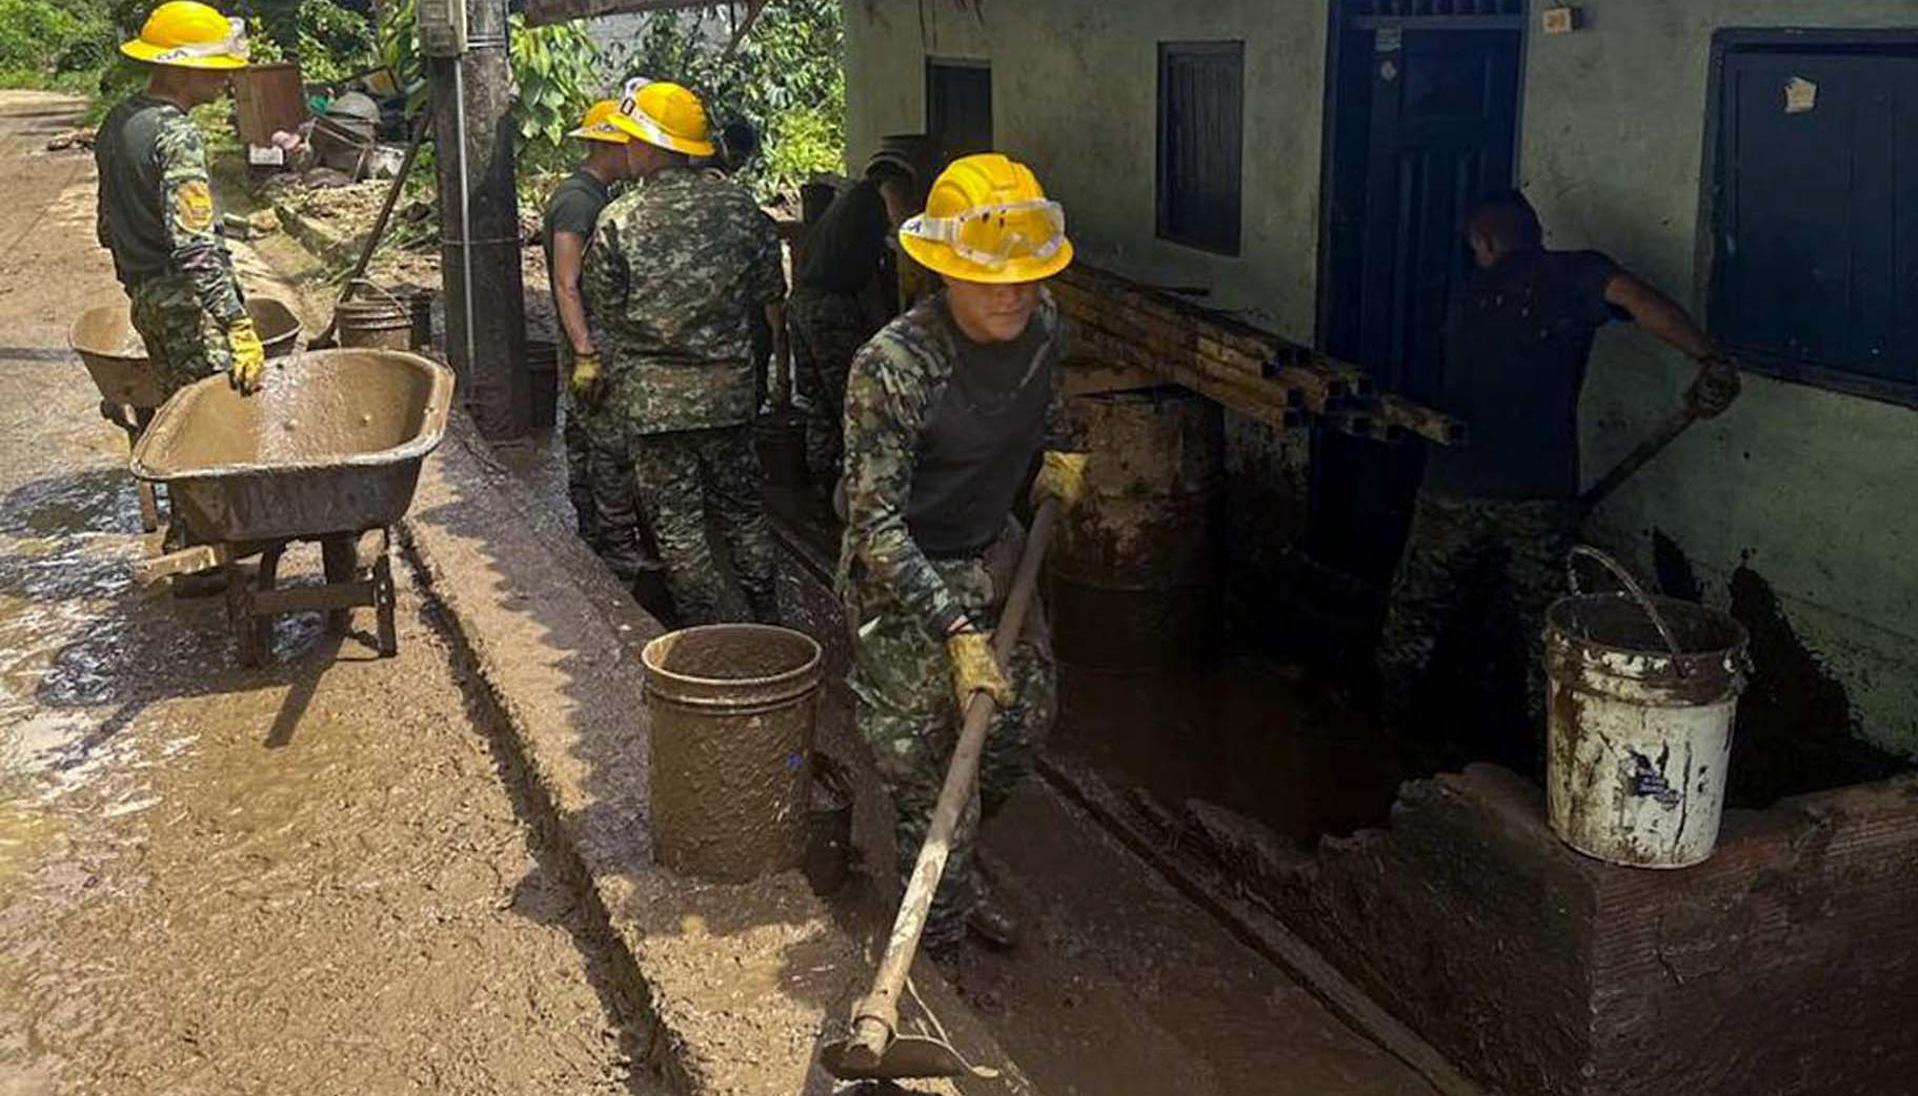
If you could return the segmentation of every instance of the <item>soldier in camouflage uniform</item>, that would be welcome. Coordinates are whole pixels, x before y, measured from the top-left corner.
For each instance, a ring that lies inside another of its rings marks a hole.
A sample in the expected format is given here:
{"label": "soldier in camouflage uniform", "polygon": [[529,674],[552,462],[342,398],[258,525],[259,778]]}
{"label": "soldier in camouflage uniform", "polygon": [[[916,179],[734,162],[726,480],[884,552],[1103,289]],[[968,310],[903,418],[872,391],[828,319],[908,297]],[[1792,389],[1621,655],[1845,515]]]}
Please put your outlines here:
{"label": "soldier in camouflage uniform", "polygon": [[211,191],[203,137],[186,112],[225,94],[228,71],[245,65],[246,48],[241,25],[208,6],[188,0],[174,0],[155,9],[138,38],[121,46],[123,53],[151,68],[147,89],[114,107],[101,126],[94,147],[100,182],[96,223],[99,242],[112,253],[116,274],[131,299],[131,319],[168,394],[205,376],[225,372],[236,387],[249,392],[259,383],[264,367],[264,348],[244,305]]}
{"label": "soldier in camouflage uniform", "polygon": [[689,157],[713,155],[703,108],[692,92],[670,83],[634,81],[613,120],[636,139],[626,146],[632,174],[644,182],[606,207],[586,255],[584,290],[607,371],[605,409],[623,422],[644,515],[666,566],[666,584],[684,625],[721,620],[732,599],[707,539],[708,510],[731,551],[731,567],[753,619],[776,621],[775,547],[759,495],[760,472],[750,427],[756,411],[752,313],[778,310],[785,288],[778,237],[747,192],[715,174],[691,168]]}
{"label": "soldier in camouflage uniform", "polygon": [[922,937],[930,954],[949,965],[968,927],[999,947],[1013,944],[1017,927],[984,900],[971,856],[977,829],[1015,790],[1055,712],[1055,676],[1040,607],[1002,670],[989,645],[1024,538],[1010,511],[1036,460],[1042,467],[1034,491],[1073,501],[1083,490],[1083,455],[1068,453],[1059,432],[1058,313],[1040,284],[1072,260],[1061,214],[1026,168],[994,153],[960,159],[933,185],[925,212],[901,228],[901,243],[947,284],[883,328],[852,360],[846,395],[844,488],[847,517],[837,581],[852,636],[851,688],[856,696],[856,723],[893,798],[900,878],[909,878],[939,794],[967,700],[984,691],[999,709],[982,758],[978,791],[964,813]]}
{"label": "soldier in camouflage uniform", "polygon": [[[1737,372],[1678,305],[1600,253],[1547,251],[1536,213],[1521,194],[1507,191],[1479,203],[1466,226],[1477,270],[1453,297],[1445,326],[1446,367],[1440,407],[1468,422],[1470,445],[1433,451],[1393,589],[1379,649],[1383,715],[1427,767],[1448,767],[1488,757],[1526,772],[1542,763],[1545,683],[1539,652],[1545,610],[1565,589],[1565,562],[1580,523],[1577,404],[1595,331],[1615,316],[1625,318],[1697,360],[1702,368],[1685,398],[1701,417],[1721,413],[1738,394]],[[1469,664],[1430,672],[1442,638]],[[1435,700],[1415,715],[1421,697]]]}
{"label": "soldier in camouflage uniform", "polygon": [[829,491],[840,473],[845,382],[853,356],[885,320],[863,299],[876,280],[888,272],[888,243],[897,225],[914,209],[923,138],[891,137],[869,161],[864,179],[839,194],[818,221],[808,229],[802,255],[795,264],[793,289],[788,313],[796,378],[806,397],[805,446],[807,467],[815,483]]}
{"label": "soldier in camouflage uniform", "polygon": [[559,328],[560,364],[568,379],[568,406],[564,435],[568,464],[568,487],[582,536],[624,583],[631,584],[642,571],[656,568],[640,518],[623,422],[615,415],[602,413],[603,377],[600,359],[580,287],[585,250],[601,213],[611,199],[611,186],[626,177],[628,135],[609,120],[620,104],[605,99],[590,107],[580,127],[569,134],[587,144],[588,154],[578,169],[557,186],[547,202],[542,220],[544,246]]}

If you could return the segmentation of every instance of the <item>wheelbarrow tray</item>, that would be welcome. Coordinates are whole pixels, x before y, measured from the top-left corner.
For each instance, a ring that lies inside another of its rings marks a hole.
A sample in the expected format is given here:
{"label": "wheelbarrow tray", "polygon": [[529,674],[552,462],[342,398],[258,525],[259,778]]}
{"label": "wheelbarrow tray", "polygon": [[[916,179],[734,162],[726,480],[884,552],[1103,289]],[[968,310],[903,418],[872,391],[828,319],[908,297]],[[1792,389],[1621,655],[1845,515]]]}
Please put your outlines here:
{"label": "wheelbarrow tray", "polygon": [[167,485],[175,516],[195,539],[239,545],[360,532],[396,523],[410,507],[422,461],[441,441],[452,404],[454,379],[449,369],[418,355],[390,350],[343,349],[311,352],[270,363],[262,389],[249,397],[234,391],[223,377],[207,378],[182,390],[162,407],[134,449],[130,468],[138,479]]}
{"label": "wheelbarrow tray", "polygon": [[[146,411],[158,407],[166,400],[163,385],[131,323],[129,308],[124,300],[89,307],[76,318],[69,331],[69,345],[81,359],[102,396],[107,402]],[[299,320],[286,304],[271,297],[253,296],[245,302],[269,358],[282,357],[293,352],[302,329]]]}

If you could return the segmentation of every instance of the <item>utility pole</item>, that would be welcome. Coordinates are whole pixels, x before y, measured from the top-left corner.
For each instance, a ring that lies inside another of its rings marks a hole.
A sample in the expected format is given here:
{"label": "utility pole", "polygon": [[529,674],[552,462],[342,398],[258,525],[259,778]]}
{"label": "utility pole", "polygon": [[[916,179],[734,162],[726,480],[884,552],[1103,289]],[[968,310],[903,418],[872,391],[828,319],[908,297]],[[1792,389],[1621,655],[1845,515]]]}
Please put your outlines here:
{"label": "utility pole", "polygon": [[[517,438],[531,431],[531,379],[525,364],[525,326],[516,187],[506,0],[439,0],[443,8],[464,5],[464,35],[449,30],[441,48],[427,50],[426,66],[435,112],[442,274],[447,304],[447,351],[460,383],[462,400],[485,438]],[[422,4],[422,40],[426,41],[427,4]]]}

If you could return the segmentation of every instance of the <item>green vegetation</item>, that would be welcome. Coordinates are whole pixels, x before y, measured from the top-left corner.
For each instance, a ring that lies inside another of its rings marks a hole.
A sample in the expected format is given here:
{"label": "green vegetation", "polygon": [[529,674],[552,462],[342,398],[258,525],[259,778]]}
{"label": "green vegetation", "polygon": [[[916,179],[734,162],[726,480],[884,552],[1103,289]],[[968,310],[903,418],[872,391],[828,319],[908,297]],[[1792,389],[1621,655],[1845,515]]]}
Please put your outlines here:
{"label": "green vegetation", "polygon": [[0,0],[0,86],[58,88],[68,90],[86,90],[97,72],[112,58],[118,41],[110,21],[110,11],[104,0]]}
{"label": "green vegetation", "polygon": [[710,11],[652,15],[621,66],[628,74],[675,80],[696,89],[708,103],[718,125],[739,117],[751,123],[761,134],[764,147],[761,160],[746,177],[764,197],[794,190],[815,172],[837,172],[843,167],[845,94],[842,54],[843,26],[839,0],[783,0],[767,7],[737,51],[727,54],[732,16]]}

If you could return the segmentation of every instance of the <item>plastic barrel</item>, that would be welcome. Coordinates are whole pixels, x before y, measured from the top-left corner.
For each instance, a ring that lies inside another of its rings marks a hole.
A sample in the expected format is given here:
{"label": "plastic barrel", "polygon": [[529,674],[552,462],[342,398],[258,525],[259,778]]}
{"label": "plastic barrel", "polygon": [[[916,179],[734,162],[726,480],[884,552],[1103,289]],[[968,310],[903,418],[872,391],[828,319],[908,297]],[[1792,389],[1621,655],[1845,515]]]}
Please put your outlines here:
{"label": "plastic barrel", "polygon": [[1057,656],[1068,665],[1107,671],[1147,671],[1199,661],[1214,646],[1217,628],[1216,514],[1223,467],[1223,425],[1218,405],[1180,388],[1078,396],[1067,405],[1073,431],[1090,453],[1085,494],[1062,517],[1060,536],[1048,558],[1049,600]]}
{"label": "plastic barrel", "polygon": [[[1624,594],[1582,594],[1561,599],[1548,610],[1545,645],[1548,680],[1548,806],[1551,829],[1573,849],[1610,863],[1652,868],[1679,868],[1706,861],[1716,844],[1727,778],[1736,705],[1746,678],[1746,631],[1728,614],[1700,605],[1652,596],[1642,603]],[[1664,619],[1678,648],[1675,655],[1647,614],[1647,603]]]}
{"label": "plastic barrel", "polygon": [[557,344],[552,340],[528,338],[526,342],[525,364],[528,372],[532,399],[532,425],[536,428],[549,428],[556,424],[557,418],[559,383],[559,361]]}
{"label": "plastic barrel", "polygon": [[683,629],[655,639],[642,651],[650,725],[652,818],[657,861],[680,875],[720,882],[741,882],[800,866],[807,847],[812,783],[811,745],[823,662],[820,647],[810,638],[793,630],[758,624],[720,624]]}

